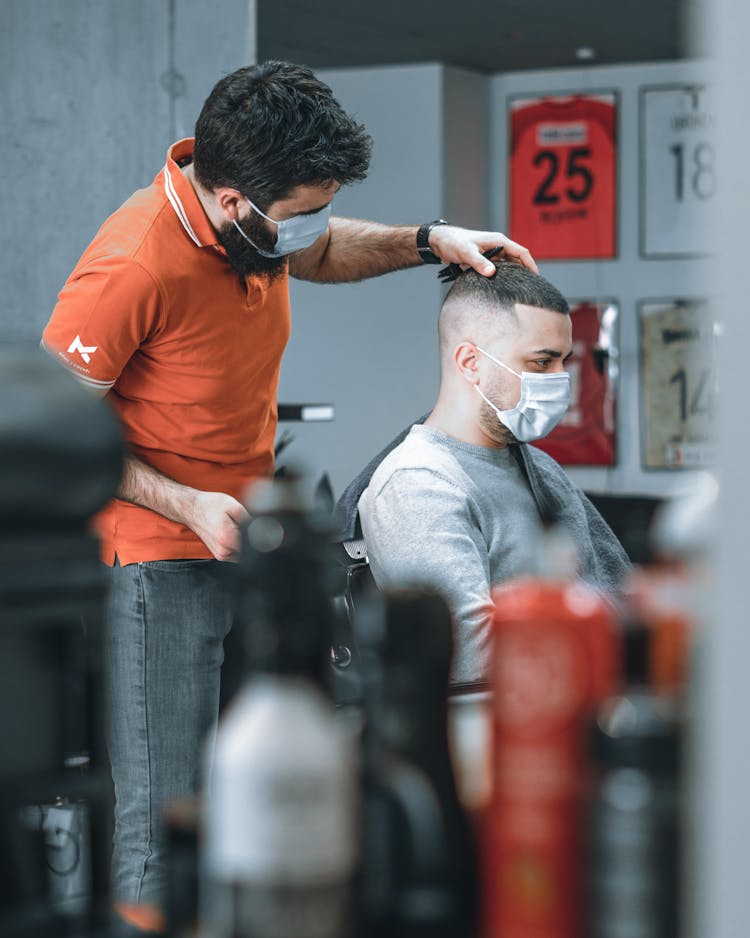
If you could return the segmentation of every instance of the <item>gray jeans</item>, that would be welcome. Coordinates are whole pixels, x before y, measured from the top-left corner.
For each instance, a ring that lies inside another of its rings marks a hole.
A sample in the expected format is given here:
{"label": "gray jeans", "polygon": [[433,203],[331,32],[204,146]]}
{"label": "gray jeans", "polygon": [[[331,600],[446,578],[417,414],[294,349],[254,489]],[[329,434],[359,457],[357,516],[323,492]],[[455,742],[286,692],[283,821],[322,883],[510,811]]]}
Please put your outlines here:
{"label": "gray jeans", "polygon": [[115,789],[115,825],[111,891],[116,902],[161,904],[166,880],[165,841],[161,820],[163,807],[172,799],[198,791],[204,772],[206,742],[217,721],[223,642],[231,627],[232,603],[225,564],[210,560],[149,561],[111,568],[105,651],[105,675],[108,693],[107,741]]}

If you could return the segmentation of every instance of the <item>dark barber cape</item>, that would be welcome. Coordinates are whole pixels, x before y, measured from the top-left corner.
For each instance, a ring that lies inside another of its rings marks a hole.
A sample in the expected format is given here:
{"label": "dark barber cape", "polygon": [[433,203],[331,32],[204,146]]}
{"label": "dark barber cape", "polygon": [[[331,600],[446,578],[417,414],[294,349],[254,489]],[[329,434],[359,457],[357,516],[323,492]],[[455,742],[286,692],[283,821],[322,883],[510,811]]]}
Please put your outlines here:
{"label": "dark barber cape", "polygon": [[[576,487],[563,469],[556,461],[536,447],[522,443],[510,445],[511,453],[518,462],[527,480],[540,513],[540,517],[563,526],[573,538],[579,552],[581,575],[586,581],[606,590],[619,593],[631,568],[627,555],[613,532],[587,497]],[[344,542],[362,537],[358,511],[358,502],[380,462],[405,439],[411,429],[412,423],[375,456],[343,492],[334,510],[338,540]],[[414,423],[423,424],[429,415],[425,415]]]}

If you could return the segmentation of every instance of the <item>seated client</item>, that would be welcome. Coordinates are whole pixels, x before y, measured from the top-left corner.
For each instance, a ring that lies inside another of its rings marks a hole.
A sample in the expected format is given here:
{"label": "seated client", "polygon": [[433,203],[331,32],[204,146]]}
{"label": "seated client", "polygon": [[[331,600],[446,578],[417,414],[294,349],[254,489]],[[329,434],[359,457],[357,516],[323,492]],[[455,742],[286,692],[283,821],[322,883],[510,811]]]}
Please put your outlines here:
{"label": "seated client", "polygon": [[529,569],[541,518],[563,525],[574,539],[579,554],[581,578],[606,590],[617,590],[630,565],[617,539],[587,498],[574,485],[557,462],[527,442],[547,435],[564,415],[569,399],[569,378],[563,367],[571,352],[571,323],[568,304],[560,292],[542,277],[514,264],[499,262],[495,276],[488,279],[470,270],[459,275],[446,297],[439,316],[441,384],[437,401],[427,419],[414,425],[351,484],[339,502],[338,511],[348,537],[354,534],[357,508],[375,582],[382,589],[425,585],[441,593],[452,609],[456,629],[453,683],[470,683],[486,677],[492,608],[490,587]]}

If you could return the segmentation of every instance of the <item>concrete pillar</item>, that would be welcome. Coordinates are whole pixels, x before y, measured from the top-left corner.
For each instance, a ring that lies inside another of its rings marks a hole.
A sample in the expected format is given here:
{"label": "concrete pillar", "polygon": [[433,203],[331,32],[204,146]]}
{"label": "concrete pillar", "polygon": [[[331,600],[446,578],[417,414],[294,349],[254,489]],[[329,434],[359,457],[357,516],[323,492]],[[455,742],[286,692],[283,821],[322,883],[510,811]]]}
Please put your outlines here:
{"label": "concrete pillar", "polygon": [[216,0],[210,4],[179,0],[4,0],[0,4],[0,125],[0,163],[3,169],[3,219],[0,234],[0,342],[37,342],[65,278],[100,224],[134,189],[149,184],[163,162],[166,149],[174,139],[191,134],[199,108],[215,81],[228,71],[254,60],[255,0]]}

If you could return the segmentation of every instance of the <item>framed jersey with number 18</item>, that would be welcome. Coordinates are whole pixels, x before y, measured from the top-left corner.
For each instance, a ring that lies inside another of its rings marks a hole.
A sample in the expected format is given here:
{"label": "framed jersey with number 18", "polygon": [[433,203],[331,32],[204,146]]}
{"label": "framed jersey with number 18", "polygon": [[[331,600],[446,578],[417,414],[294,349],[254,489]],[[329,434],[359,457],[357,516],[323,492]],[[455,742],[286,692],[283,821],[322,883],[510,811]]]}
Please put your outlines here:
{"label": "framed jersey with number 18", "polygon": [[509,200],[509,230],[512,238],[528,246],[536,258],[565,260],[611,258],[616,257],[617,203],[617,121],[618,99],[615,90],[592,93],[509,98],[508,105],[510,123]]}
{"label": "framed jersey with number 18", "polygon": [[710,253],[707,232],[711,229],[717,188],[715,138],[716,122],[716,105],[712,88],[701,85],[674,84],[643,87],[640,92],[640,252],[642,257],[660,259],[703,256]]}

